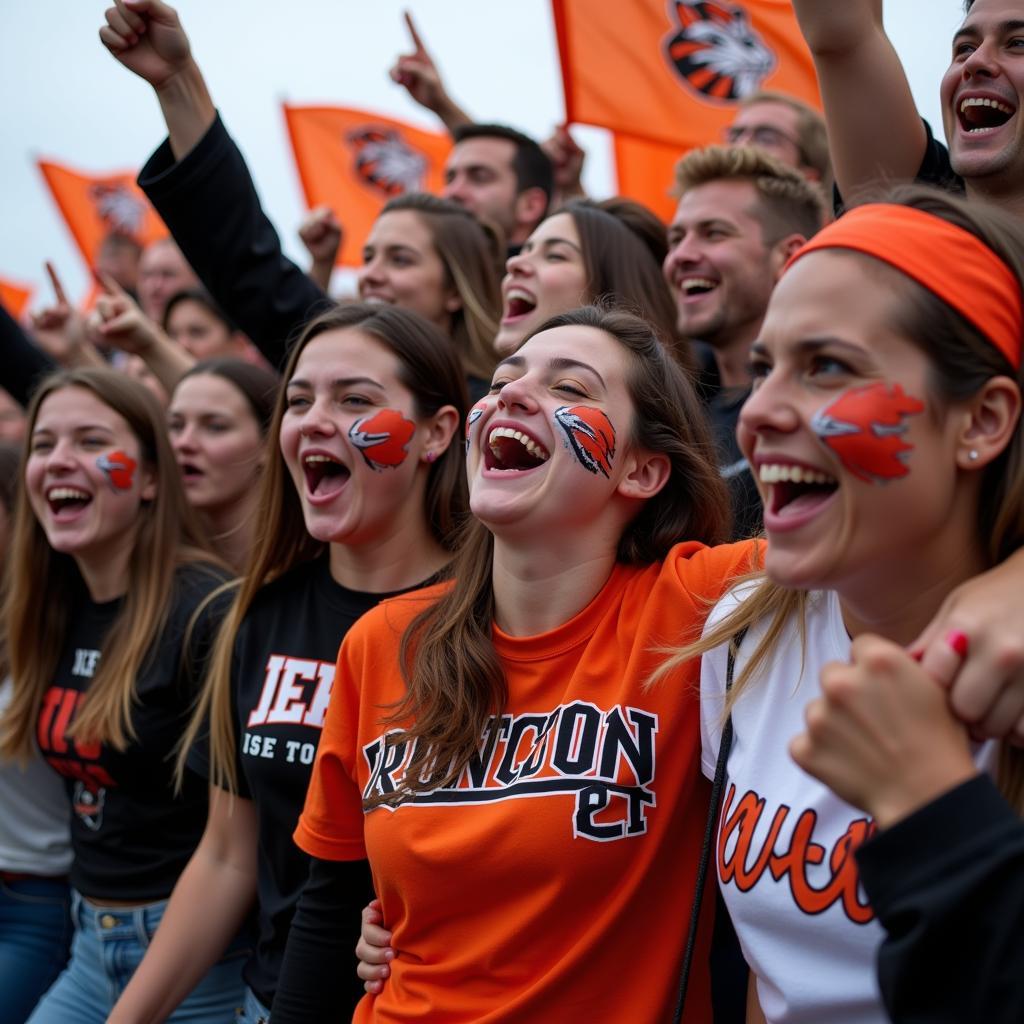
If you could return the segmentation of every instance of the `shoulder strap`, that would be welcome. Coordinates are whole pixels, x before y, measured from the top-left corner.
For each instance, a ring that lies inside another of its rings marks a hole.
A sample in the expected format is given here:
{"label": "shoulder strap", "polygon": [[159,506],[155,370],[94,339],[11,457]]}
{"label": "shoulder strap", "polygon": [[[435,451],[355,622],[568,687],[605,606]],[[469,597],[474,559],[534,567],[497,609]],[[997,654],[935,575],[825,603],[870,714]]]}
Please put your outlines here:
{"label": "shoulder strap", "polygon": [[[721,737],[702,849],[697,874],[690,921],[679,983],[677,1004],[672,1024],[680,1024],[684,1007],[711,852],[715,844],[715,834],[733,733],[731,713],[724,724]],[[735,634],[728,647],[726,677],[726,696],[731,691],[735,666],[735,656],[747,631],[746,626]]]}

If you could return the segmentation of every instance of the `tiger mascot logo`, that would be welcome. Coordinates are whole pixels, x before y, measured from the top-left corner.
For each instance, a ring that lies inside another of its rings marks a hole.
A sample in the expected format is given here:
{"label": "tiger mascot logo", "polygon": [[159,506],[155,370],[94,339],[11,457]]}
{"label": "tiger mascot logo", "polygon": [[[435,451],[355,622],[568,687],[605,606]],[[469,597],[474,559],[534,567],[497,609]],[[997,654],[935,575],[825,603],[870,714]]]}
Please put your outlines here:
{"label": "tiger mascot logo", "polygon": [[777,58],[751,26],[747,12],[741,7],[718,0],[669,0],[668,9],[675,31],[664,40],[665,55],[686,86],[700,98],[732,102],[753,94],[761,88],[764,80],[777,66]]}
{"label": "tiger mascot logo", "polygon": [[354,156],[354,171],[359,180],[368,186],[390,197],[424,189],[427,161],[424,156],[417,152],[405,141],[396,129],[367,126],[347,132],[346,141]]}
{"label": "tiger mascot logo", "polygon": [[138,236],[142,229],[146,214],[146,204],[125,185],[120,183],[96,183],[89,187],[88,194],[102,222],[110,232],[121,235]]}

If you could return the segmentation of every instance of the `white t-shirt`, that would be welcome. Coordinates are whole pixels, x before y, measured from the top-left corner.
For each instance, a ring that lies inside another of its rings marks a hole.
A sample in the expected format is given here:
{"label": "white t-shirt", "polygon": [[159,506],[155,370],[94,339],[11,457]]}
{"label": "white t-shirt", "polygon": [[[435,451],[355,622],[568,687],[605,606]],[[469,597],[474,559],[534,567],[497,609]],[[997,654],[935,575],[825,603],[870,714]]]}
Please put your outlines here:
{"label": "white t-shirt", "polygon": [[[849,661],[851,645],[834,591],[809,594],[804,646],[795,620],[787,624],[770,659],[733,706],[733,736],[723,793],[716,857],[719,884],[748,964],[756,975],[759,1000],[769,1024],[884,1024],[889,1020],[881,1004],[874,957],[884,935],[860,889],[853,851],[874,829],[870,819],[797,767],[788,754],[789,740],[805,730],[804,708],[820,692],[819,673],[827,661]],[[727,655],[725,646],[703,655],[701,685],[702,768],[706,776],[714,778],[724,717]],[[763,621],[751,627],[743,641],[734,669],[735,680],[769,624]],[[722,598],[708,619],[708,628],[729,614],[749,589],[740,588]]]}

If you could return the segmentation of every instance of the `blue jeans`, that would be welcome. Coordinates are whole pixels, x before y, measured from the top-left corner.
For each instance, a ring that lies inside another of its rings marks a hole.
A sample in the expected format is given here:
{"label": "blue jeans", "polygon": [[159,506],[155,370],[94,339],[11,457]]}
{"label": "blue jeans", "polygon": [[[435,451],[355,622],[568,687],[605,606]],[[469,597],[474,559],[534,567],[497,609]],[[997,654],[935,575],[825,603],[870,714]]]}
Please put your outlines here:
{"label": "blue jeans", "polygon": [[41,878],[26,878],[0,882],[0,1012],[0,1018],[7,1024],[23,1024],[43,994],[55,980],[67,961],[72,932],[69,911],[70,900],[68,882]]}
{"label": "blue jeans", "polygon": [[244,1005],[236,1014],[235,1024],[270,1024],[270,1011],[256,996],[251,989],[246,988]]}
{"label": "blue jeans", "polygon": [[[167,900],[135,907],[96,907],[85,901],[77,892],[72,892],[72,917],[75,929],[68,966],[42,1000],[29,1020],[29,1024],[103,1024],[143,957],[164,913]],[[241,971],[248,951],[237,942],[209,971],[167,1021],[174,1024],[224,1024],[231,1019],[243,1002],[244,992]]]}

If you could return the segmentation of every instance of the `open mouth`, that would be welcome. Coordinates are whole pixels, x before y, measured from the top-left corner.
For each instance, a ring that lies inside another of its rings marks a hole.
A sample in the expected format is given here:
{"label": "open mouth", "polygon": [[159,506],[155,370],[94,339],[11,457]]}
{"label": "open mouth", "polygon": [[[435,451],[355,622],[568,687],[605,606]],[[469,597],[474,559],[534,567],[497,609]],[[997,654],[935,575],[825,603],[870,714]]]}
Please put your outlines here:
{"label": "open mouth", "polygon": [[706,278],[698,277],[692,277],[681,280],[680,289],[686,298],[691,298],[707,294],[714,290],[718,287],[718,282]]}
{"label": "open mouth", "polygon": [[549,452],[538,442],[521,431],[507,427],[494,427],[488,437],[488,444],[485,450],[485,468],[501,471],[527,471],[543,465],[550,457]]}
{"label": "open mouth", "polygon": [[825,473],[788,463],[764,463],[759,466],[758,477],[761,483],[769,486],[766,504],[771,513],[780,514],[784,510],[791,515],[807,510],[831,497],[838,489],[838,481]]}
{"label": "open mouth", "polygon": [[61,486],[52,488],[46,494],[47,501],[54,516],[59,517],[63,514],[72,514],[79,511],[91,503],[92,497],[89,493],[74,487]]}
{"label": "open mouth", "polygon": [[181,463],[179,467],[184,481],[187,482],[194,482],[206,474],[195,465],[191,463]]}
{"label": "open mouth", "polygon": [[506,306],[503,320],[510,321],[527,316],[536,309],[537,303],[533,297],[519,290],[513,289],[506,295]]}
{"label": "open mouth", "polygon": [[393,300],[378,294],[370,293],[359,296],[364,303],[373,304],[391,305],[394,304]]}
{"label": "open mouth", "polygon": [[1003,126],[1016,112],[1012,106],[1000,100],[984,97],[968,97],[961,100],[956,111],[962,130],[969,134],[980,133]]}
{"label": "open mouth", "polygon": [[302,465],[305,476],[308,493],[317,497],[321,497],[333,494],[342,488],[350,476],[350,470],[338,460],[328,455],[320,454],[309,454],[302,457]]}

